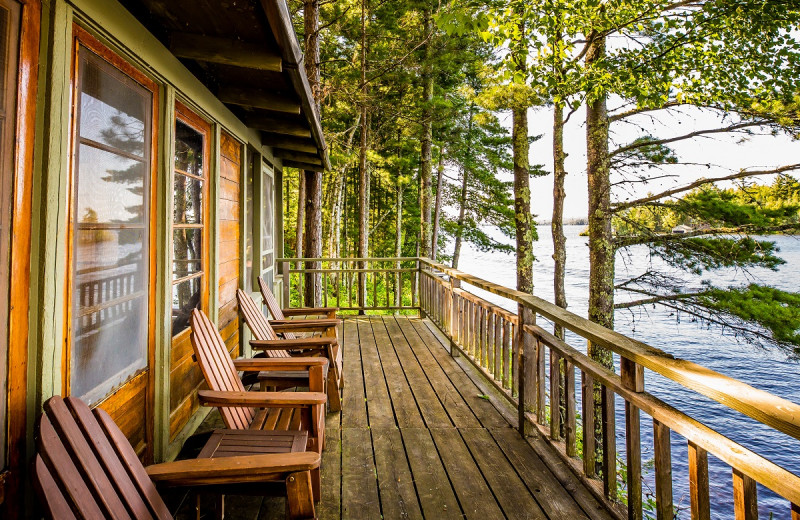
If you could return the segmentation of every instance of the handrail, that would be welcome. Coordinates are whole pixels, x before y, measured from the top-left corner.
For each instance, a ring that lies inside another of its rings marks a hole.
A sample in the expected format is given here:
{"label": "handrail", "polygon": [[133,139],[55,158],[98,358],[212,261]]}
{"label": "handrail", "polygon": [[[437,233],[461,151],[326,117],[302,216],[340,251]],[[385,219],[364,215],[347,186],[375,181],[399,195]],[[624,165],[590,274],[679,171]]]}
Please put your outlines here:
{"label": "handrail", "polygon": [[479,288],[514,301],[531,309],[538,314],[591,341],[683,385],[688,388],[738,411],[793,437],[800,440],[800,405],[794,403],[692,362],[677,358],[666,352],[601,326],[540,298],[490,282],[425,258],[420,258],[420,262],[457,279]]}

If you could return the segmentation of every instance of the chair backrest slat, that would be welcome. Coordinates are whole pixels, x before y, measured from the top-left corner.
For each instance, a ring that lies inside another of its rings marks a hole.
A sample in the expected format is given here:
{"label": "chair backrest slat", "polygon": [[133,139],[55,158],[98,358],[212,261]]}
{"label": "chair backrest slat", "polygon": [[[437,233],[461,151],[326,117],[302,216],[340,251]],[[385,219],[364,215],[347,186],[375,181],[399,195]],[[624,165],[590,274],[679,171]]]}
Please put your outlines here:
{"label": "chair backrest slat", "polygon": [[[259,276],[258,281],[263,300],[267,307],[269,312],[273,319],[277,320],[281,320],[285,319],[285,315],[283,314],[282,309],[272,291],[266,283],[263,277]],[[291,332],[285,332],[283,335],[285,339],[296,339],[296,335]]]}
{"label": "chair backrest slat", "polygon": [[[216,328],[202,311],[195,309],[192,313],[192,332],[191,341],[199,364],[210,389],[217,391],[232,391],[241,392],[245,390],[232,361],[224,342]],[[246,429],[254,417],[255,409],[242,407],[220,407],[220,412],[227,427],[233,429]]]}
{"label": "chair backrest slat", "polygon": [[[244,317],[245,322],[256,340],[275,340],[279,339],[277,335],[270,325],[268,320],[251,296],[240,289],[237,289],[237,296],[239,307]],[[278,358],[292,357],[285,350],[267,350],[265,353],[267,357]]]}
{"label": "chair backrest slat", "polygon": [[76,518],[69,505],[66,498],[59,487],[40,455],[35,456],[34,471],[34,484],[38,493],[44,500],[43,507],[49,518],[58,519],[71,520]]}
{"label": "chair backrest slat", "polygon": [[[94,418],[119,459],[120,463],[128,474],[155,516],[160,519],[168,519],[173,517],[158,493],[156,488],[129,442],[122,432],[107,412],[98,408],[93,411]],[[70,402],[72,398],[68,398],[68,404],[72,405],[73,410],[79,408]]]}
{"label": "chair backrest slat", "polygon": [[[85,469],[80,467],[80,461],[76,461],[62,442],[47,416],[42,416],[39,423],[38,450],[53,479],[61,490],[63,496],[77,516],[90,519],[95,519],[121,517],[104,501],[104,497],[98,497],[95,490],[87,480]],[[124,507],[119,502],[118,507]]]}
{"label": "chair backrest slat", "polygon": [[77,425],[92,447],[106,473],[110,478],[121,498],[135,518],[157,517],[169,512],[165,507],[159,508],[163,503],[150,479],[146,477],[146,486],[137,485],[136,478],[123,464],[124,459],[112,445],[111,436],[104,431],[97,419],[87,405],[83,401],[69,396],[64,402],[74,418]]}

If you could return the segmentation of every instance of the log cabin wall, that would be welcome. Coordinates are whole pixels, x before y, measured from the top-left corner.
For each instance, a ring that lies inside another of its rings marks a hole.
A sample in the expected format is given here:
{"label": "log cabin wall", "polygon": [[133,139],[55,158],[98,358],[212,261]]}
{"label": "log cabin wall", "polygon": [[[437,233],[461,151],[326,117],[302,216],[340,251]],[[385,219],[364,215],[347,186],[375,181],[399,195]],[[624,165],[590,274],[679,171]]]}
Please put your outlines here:
{"label": "log cabin wall", "polygon": [[217,323],[228,348],[234,356],[238,356],[240,349],[240,325],[235,291],[240,287],[240,260],[242,227],[240,217],[242,162],[242,145],[226,132],[222,132],[220,139],[220,174],[218,194],[219,245],[218,249],[219,307]]}

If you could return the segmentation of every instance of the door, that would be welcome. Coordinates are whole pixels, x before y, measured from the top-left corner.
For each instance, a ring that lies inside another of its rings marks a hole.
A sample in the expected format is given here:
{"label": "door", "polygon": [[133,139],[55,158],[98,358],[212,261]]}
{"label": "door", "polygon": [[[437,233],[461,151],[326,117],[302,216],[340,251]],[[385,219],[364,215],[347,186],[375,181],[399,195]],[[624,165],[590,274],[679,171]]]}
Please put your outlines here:
{"label": "door", "polygon": [[141,457],[148,461],[152,454],[152,393],[154,274],[154,218],[156,84],[81,28],[74,26],[75,58],[73,74],[73,159],[71,171],[70,238],[67,299],[68,311],[65,360],[65,393],[80,398],[92,406],[100,406],[110,413]]}

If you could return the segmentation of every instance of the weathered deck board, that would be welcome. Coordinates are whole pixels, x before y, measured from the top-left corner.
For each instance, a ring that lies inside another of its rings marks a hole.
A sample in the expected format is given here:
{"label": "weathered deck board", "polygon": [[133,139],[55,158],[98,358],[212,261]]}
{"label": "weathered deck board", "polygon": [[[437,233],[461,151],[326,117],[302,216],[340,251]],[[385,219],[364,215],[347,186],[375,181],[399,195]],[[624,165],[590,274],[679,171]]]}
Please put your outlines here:
{"label": "weathered deck board", "polygon": [[[483,393],[489,391],[463,361],[451,357],[442,338],[432,324],[417,318],[384,316],[346,318],[342,334],[345,379],[342,414],[329,414],[326,421],[326,441],[322,470],[322,499],[317,510],[320,520],[400,518],[421,519],[474,518],[478,520],[501,518],[581,520],[591,518],[609,520],[613,518],[565,467],[550,468],[558,459],[539,452],[542,445],[522,439],[508,421],[509,410],[499,410]],[[227,518],[262,520],[282,517],[286,501],[280,498],[227,497]],[[181,505],[182,518],[194,513],[194,498],[188,497]]]}

